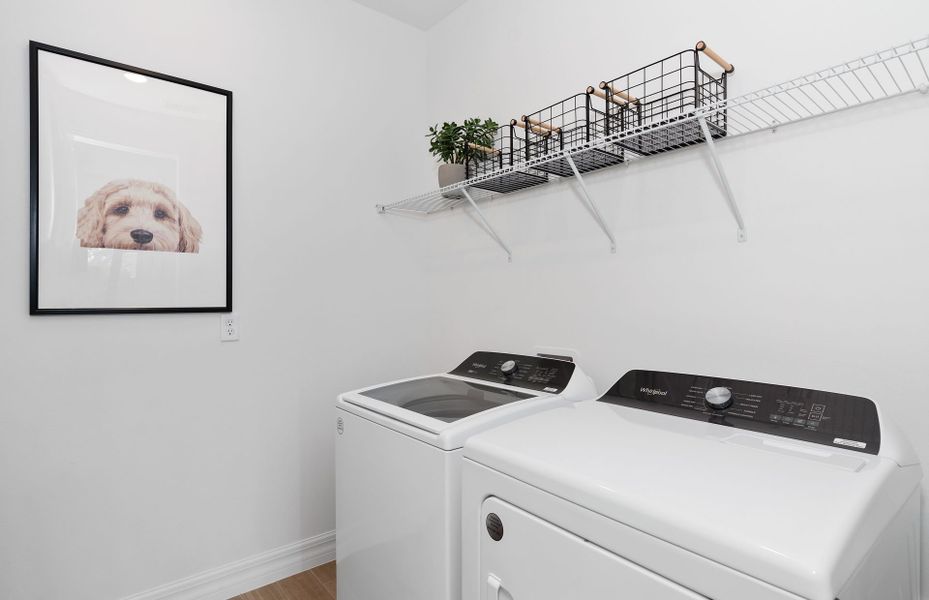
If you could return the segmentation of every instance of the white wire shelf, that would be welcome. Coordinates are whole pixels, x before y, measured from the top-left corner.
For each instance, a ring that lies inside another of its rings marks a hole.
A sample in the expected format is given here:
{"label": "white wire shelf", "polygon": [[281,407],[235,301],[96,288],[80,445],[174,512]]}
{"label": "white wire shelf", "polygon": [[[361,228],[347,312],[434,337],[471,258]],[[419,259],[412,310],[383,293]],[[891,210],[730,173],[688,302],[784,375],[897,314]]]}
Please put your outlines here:
{"label": "white wire shelf", "polygon": [[[477,201],[501,195],[473,186],[480,183],[514,173],[526,172],[546,163],[567,159],[594,149],[620,146],[626,149],[624,162],[642,159],[671,150],[700,143],[709,147],[722,180],[730,207],[739,226],[740,241],[744,241],[744,226],[715,151],[715,142],[756,132],[773,130],[782,126],[916,92],[929,93],[929,35],[922,38],[862,57],[751,93],[710,104],[670,119],[582,143],[490,172],[447,187],[431,191],[387,205],[377,205],[377,210],[383,213],[400,212],[427,215],[470,203],[478,212]],[[591,203],[579,172],[575,172],[586,198]],[[485,221],[490,234],[506,249]],[[716,128],[721,119],[725,124],[724,131]],[[602,221],[603,228],[612,243],[612,236]]]}

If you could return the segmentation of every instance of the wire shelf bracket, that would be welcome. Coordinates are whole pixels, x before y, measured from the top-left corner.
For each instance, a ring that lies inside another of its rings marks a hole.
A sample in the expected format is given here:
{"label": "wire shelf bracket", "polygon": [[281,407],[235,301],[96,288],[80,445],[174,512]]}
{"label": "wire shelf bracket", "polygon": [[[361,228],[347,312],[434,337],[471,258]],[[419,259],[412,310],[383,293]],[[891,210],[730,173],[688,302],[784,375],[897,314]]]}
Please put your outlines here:
{"label": "wire shelf bracket", "polygon": [[747,241],[747,237],[745,224],[728,179],[725,170],[719,157],[715,142],[705,118],[704,114],[699,114],[697,118],[717,175],[721,184],[726,201],[738,227],[737,238],[738,242],[742,243]]}
{"label": "wire shelf bracket", "polygon": [[616,254],[616,241],[611,231],[591,196],[584,180],[571,154],[566,153],[565,157],[578,183],[585,201],[595,220],[609,240],[611,252]]}
{"label": "wire shelf bracket", "polygon": [[512,262],[512,253],[508,247],[499,236],[487,220],[485,216],[472,197],[467,188],[463,187],[459,189],[473,208],[486,231],[507,254],[507,262]]}

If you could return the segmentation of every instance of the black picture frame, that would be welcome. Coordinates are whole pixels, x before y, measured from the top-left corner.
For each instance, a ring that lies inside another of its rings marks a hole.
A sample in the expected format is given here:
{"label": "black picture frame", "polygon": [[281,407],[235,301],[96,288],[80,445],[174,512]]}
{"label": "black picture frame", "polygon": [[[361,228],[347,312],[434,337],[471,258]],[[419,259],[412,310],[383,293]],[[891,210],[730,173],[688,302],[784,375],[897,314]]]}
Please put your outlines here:
{"label": "black picture frame", "polygon": [[[232,210],[233,190],[232,157],[233,145],[233,93],[228,90],[90,55],[35,41],[29,41],[30,110],[30,315],[128,314],[183,313],[220,313],[233,311],[233,214]],[[211,306],[112,307],[76,308],[40,308],[39,282],[40,174],[39,52],[47,52],[131,73],[220,95],[225,98],[226,114],[225,134],[226,138],[225,165],[225,237],[225,301],[223,305]]]}

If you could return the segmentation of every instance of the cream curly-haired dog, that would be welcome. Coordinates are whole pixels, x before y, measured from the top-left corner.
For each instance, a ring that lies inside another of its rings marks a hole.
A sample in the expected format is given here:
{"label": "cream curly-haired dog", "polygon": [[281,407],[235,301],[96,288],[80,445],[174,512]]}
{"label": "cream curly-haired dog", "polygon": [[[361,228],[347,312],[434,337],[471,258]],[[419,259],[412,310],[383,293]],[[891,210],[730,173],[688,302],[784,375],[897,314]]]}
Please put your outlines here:
{"label": "cream curly-haired dog", "polygon": [[178,201],[170,188],[159,183],[140,180],[127,179],[109,182],[88,198],[78,214],[76,235],[82,247],[197,253],[202,235],[201,226],[185,206]]}

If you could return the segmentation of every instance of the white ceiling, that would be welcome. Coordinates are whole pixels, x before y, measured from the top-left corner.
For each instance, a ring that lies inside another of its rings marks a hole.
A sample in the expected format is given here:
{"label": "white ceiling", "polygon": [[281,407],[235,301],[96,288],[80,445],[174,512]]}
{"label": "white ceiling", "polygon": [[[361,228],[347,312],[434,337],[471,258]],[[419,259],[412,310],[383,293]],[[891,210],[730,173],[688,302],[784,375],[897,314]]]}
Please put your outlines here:
{"label": "white ceiling", "polygon": [[429,29],[447,16],[468,0],[353,0],[356,2],[374,10],[425,31]]}

